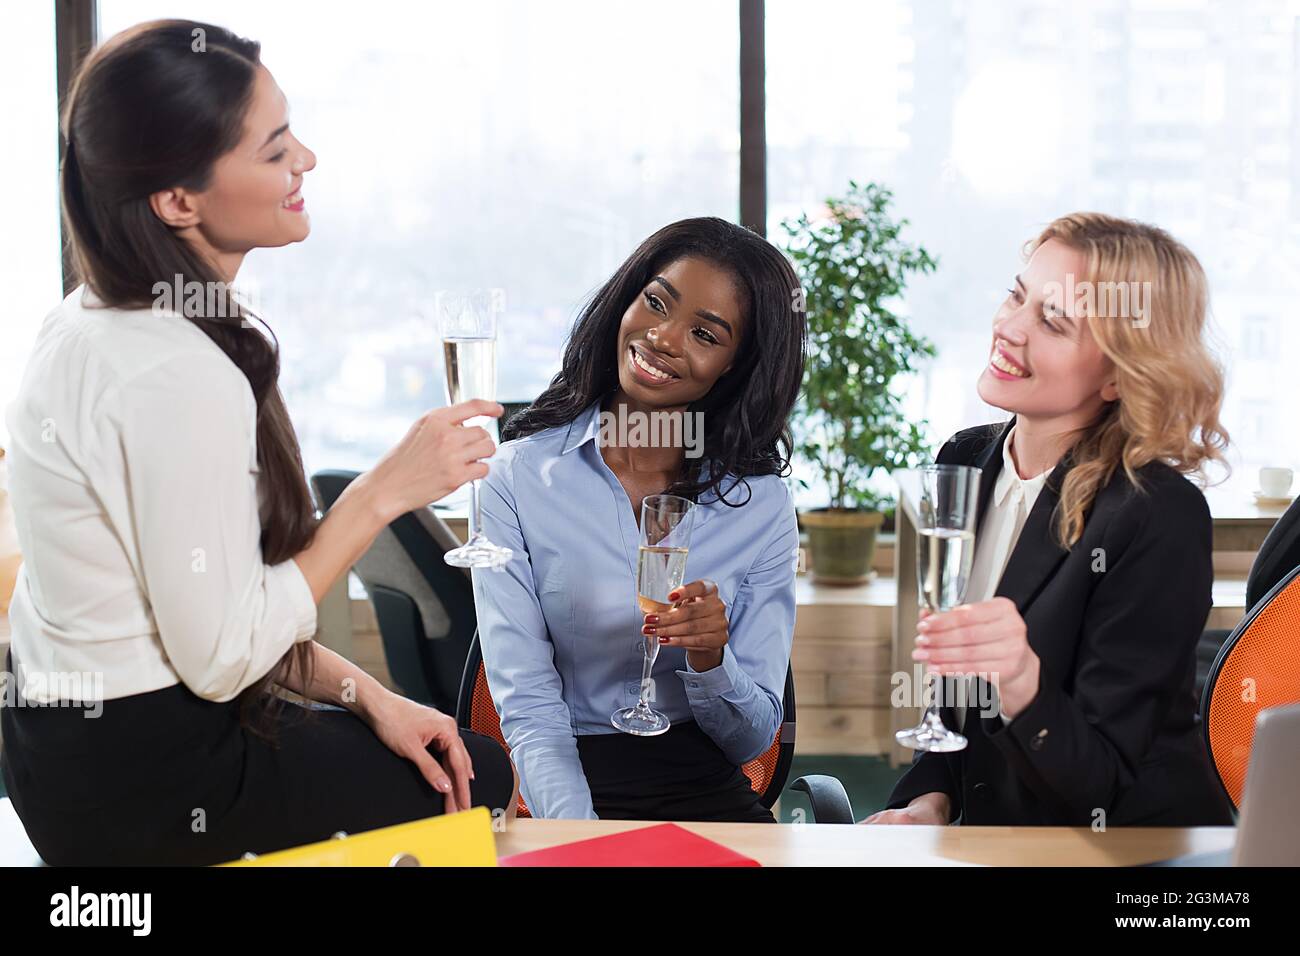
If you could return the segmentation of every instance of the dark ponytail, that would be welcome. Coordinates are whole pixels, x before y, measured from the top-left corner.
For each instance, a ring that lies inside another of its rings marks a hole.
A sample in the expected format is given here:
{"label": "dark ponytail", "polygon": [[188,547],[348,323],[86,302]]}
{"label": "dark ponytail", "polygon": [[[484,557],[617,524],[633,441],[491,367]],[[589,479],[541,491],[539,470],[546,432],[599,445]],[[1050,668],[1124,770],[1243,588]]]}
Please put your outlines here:
{"label": "dark ponytail", "polygon": [[[257,407],[256,440],[260,477],[262,558],[272,565],[290,559],[310,544],[317,524],[297,442],[279,386],[279,346],[271,330],[236,299],[211,263],[153,212],[149,196],[163,189],[180,187],[201,191],[209,185],[216,160],[239,143],[260,60],[260,45],[214,25],[169,19],[142,24],[117,35],[91,54],[74,78],[61,123],[66,142],[61,178],[62,204],[72,261],[80,279],[110,308],[150,308],[156,283],[197,282],[214,292],[195,310],[188,299],[182,312],[220,348],[247,378]],[[266,734],[279,698],[268,692],[295,667],[304,686],[310,681],[311,643],[296,644],[266,676],[240,694],[240,720],[253,731]],[[197,53],[191,45],[201,29],[206,51]]]}

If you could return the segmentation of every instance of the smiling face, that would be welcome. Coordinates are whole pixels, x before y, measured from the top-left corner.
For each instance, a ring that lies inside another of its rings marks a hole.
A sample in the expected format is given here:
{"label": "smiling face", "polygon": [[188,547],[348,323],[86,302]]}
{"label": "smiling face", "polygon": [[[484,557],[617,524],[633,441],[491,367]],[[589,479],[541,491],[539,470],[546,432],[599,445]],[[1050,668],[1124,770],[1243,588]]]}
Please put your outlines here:
{"label": "smiling face", "polygon": [[267,68],[258,66],[239,144],[216,160],[208,187],[199,192],[179,188],[161,191],[150,198],[155,211],[164,221],[178,229],[183,237],[232,274],[245,253],[255,248],[281,246],[307,238],[311,228],[301,191],[304,173],[315,167],[317,157],[288,130],[288,103]]}
{"label": "smiling face", "polygon": [[305,239],[311,229],[301,192],[303,174],[316,166],[316,156],[290,132],[287,101],[268,69],[259,66],[245,123],[244,137],[236,148],[216,161],[212,183],[201,195],[204,233],[214,247],[224,250],[248,251],[253,248],[279,246]]}
{"label": "smiling face", "polygon": [[1113,365],[1097,344],[1077,301],[1065,301],[1066,289],[1079,289],[1088,272],[1084,254],[1053,238],[1037,247],[994,317],[991,356],[978,381],[977,391],[984,402],[1028,419],[1066,419],[1089,422],[1107,402],[1117,399]]}
{"label": "smiling face", "polygon": [[650,408],[682,407],[705,396],[722,374],[733,366],[744,331],[744,300],[731,274],[706,260],[684,257],[661,269],[639,293],[623,315],[618,332],[620,389],[630,398]]}

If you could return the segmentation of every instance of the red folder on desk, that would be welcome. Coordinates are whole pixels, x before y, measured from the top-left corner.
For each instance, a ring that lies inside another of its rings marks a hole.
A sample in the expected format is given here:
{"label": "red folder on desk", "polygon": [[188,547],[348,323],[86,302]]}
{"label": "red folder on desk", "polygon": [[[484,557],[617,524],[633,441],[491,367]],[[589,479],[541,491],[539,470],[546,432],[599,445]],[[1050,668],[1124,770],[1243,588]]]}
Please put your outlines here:
{"label": "red folder on desk", "polygon": [[661,824],[518,854],[499,860],[499,866],[516,867],[758,867],[760,863],[674,824]]}

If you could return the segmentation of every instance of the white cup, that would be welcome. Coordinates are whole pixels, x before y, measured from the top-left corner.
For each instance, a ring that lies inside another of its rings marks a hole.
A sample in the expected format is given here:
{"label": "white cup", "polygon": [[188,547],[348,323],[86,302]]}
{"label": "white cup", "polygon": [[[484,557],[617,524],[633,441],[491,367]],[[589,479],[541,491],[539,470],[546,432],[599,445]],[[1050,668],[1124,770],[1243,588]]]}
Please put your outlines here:
{"label": "white cup", "polygon": [[1287,497],[1293,481],[1294,473],[1292,469],[1283,467],[1262,467],[1259,472],[1259,484],[1261,493],[1266,497],[1277,498]]}

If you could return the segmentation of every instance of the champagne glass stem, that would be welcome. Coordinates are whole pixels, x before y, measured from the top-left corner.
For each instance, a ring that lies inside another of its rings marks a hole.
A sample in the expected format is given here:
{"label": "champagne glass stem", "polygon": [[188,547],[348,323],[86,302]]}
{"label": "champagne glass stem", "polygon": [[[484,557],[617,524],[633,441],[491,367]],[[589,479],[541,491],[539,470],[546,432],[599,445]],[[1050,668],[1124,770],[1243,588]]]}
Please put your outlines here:
{"label": "champagne glass stem", "polygon": [[476,540],[480,533],[481,524],[480,495],[480,480],[476,479],[471,482],[471,506],[468,521],[468,535],[467,540]]}
{"label": "champagne glass stem", "polygon": [[931,671],[928,675],[929,691],[929,701],[924,715],[923,720],[928,722],[931,718],[938,719],[938,710],[940,687],[940,675],[936,672]]}
{"label": "champagne glass stem", "polygon": [[649,709],[649,695],[651,684],[651,673],[658,649],[658,638],[647,638],[643,634],[643,638],[647,643],[643,660],[643,669],[641,682],[640,697],[637,709],[643,711]]}

